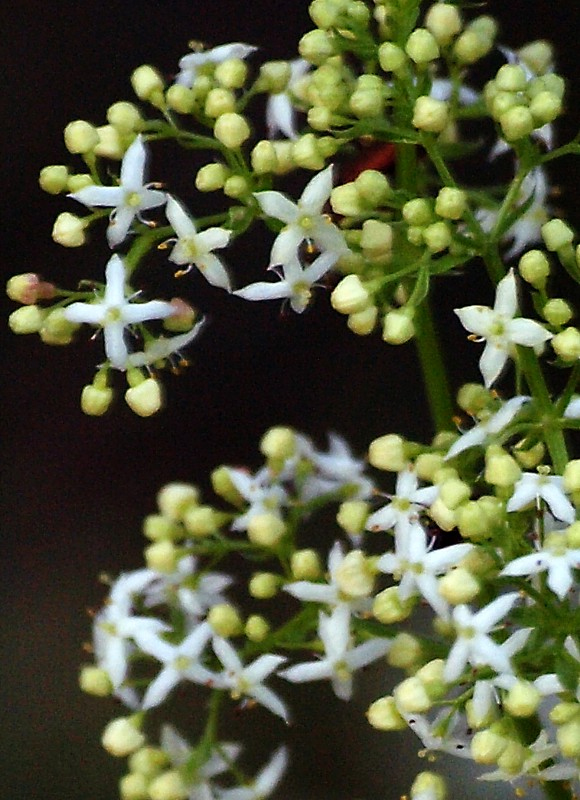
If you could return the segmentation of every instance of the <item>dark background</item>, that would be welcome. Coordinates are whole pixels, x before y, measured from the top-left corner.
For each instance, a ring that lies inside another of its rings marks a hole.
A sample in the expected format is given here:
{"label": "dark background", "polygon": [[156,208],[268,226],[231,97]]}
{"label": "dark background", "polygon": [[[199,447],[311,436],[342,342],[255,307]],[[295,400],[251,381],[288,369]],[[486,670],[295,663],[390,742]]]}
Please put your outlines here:
{"label": "dark background", "polygon": [[[167,377],[167,409],[153,420],[135,417],[120,400],[112,413],[97,421],[82,415],[77,400],[101,355],[101,344],[91,345],[83,336],[75,347],[49,348],[34,337],[15,337],[1,325],[2,393],[2,508],[0,708],[0,794],[10,799],[109,800],[116,797],[117,766],[98,743],[101,728],[115,712],[112,704],[80,695],[75,680],[91,625],[85,609],[97,606],[103,593],[96,576],[141,565],[140,519],[154,509],[155,492],[167,480],[182,479],[206,485],[208,471],[222,462],[256,465],[258,436],[272,423],[296,424],[323,444],[325,430],[344,433],[359,454],[373,437],[397,429],[417,438],[430,433],[411,346],[389,350],[378,337],[363,339],[352,336],[322,293],[313,309],[301,316],[281,316],[278,303],[247,304],[191,281],[192,298],[213,312],[214,323],[193,351],[193,366],[180,378]],[[37,271],[69,287],[82,277],[99,277],[109,254],[97,236],[91,247],[65,251],[49,239],[54,217],[72,204],[40,192],[36,178],[42,165],[71,162],[62,142],[62,129],[72,119],[85,118],[102,125],[107,105],[119,99],[133,100],[128,78],[132,69],[148,61],[170,75],[191,38],[215,44],[240,40],[261,45],[264,58],[292,57],[297,38],[310,27],[306,2],[166,0],[45,4],[24,0],[17,4],[3,4],[2,90],[2,269],[4,278],[16,272]],[[416,741],[408,738],[405,756],[398,751],[399,739],[377,734],[326,689],[305,688],[291,733],[298,776],[286,784],[286,798],[396,798],[408,788],[409,774],[427,766],[415,758]],[[557,42],[559,71],[569,79],[577,75],[578,4],[569,3],[496,1],[489,6],[512,31],[499,40],[517,46],[542,35]],[[273,720],[256,712],[252,752],[261,763],[287,733]],[[475,355],[443,313],[445,335],[454,342],[453,381],[475,377]],[[257,236],[233,265],[235,274],[255,276],[265,262],[268,246]],[[569,159],[555,176],[573,221],[577,167]],[[578,121],[578,91],[573,87],[567,99],[571,116],[560,139],[571,136]],[[377,679],[360,700],[361,710],[383,688]],[[170,178],[171,160],[162,154],[163,171],[150,177]],[[230,719],[229,736],[244,736],[242,724]],[[3,318],[15,307],[3,298]],[[481,797],[490,797],[490,787],[478,785]],[[445,291],[438,302],[450,305]],[[499,796],[512,796],[506,787]]]}

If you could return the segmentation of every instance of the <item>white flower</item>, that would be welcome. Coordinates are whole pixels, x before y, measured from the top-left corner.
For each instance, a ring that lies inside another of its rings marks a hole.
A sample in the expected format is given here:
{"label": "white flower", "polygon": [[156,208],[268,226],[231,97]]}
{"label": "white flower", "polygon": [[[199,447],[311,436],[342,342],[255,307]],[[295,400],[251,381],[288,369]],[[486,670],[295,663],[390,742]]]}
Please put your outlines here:
{"label": "white flower", "polygon": [[213,685],[218,677],[199,663],[199,659],[212,635],[212,629],[208,622],[202,622],[178,645],[173,645],[154,634],[144,633],[138,637],[138,644],[142,651],[150,655],[163,664],[163,668],[156,677],[149,685],[144,695],[142,708],[146,710],[154,707],[160,704],[177,684],[183,680],[187,680],[204,685]]}
{"label": "white flower", "polygon": [[469,747],[469,741],[467,737],[457,738],[452,735],[458,719],[459,714],[453,714],[450,719],[448,710],[443,709],[431,723],[424,715],[412,714],[399,710],[400,714],[406,721],[410,728],[421,740],[427,751],[446,752],[461,758],[471,758]]}
{"label": "white flower", "polygon": [[487,438],[496,434],[503,430],[516,416],[524,403],[529,401],[531,397],[525,396],[516,396],[503,404],[499,411],[475,425],[452,444],[445,457],[445,460],[452,458],[465,450],[475,446],[484,444]]}
{"label": "white flower", "polygon": [[272,756],[269,762],[258,774],[252,783],[248,786],[230,789],[220,790],[219,796],[220,800],[263,800],[271,795],[279,783],[287,767],[288,761],[288,752],[286,747],[280,747]]}
{"label": "white flower", "polygon": [[176,77],[175,83],[186,86],[191,87],[196,79],[198,71],[204,66],[208,64],[218,64],[229,59],[244,59],[259,48],[243,43],[230,43],[207,50],[200,49],[199,52],[195,52],[182,57],[179,62],[180,71]]}
{"label": "white flower", "polygon": [[544,343],[553,336],[538,322],[525,318],[515,318],[518,309],[516,279],[512,269],[497,285],[494,308],[478,305],[464,307],[455,310],[463,326],[474,335],[486,341],[486,345],[479,364],[485,384],[488,388],[496,381],[503,369],[508,358],[512,356],[515,344],[534,348],[538,352],[542,351]]}
{"label": "white flower", "polygon": [[291,308],[297,313],[301,313],[306,309],[310,302],[312,294],[312,285],[330,270],[339,258],[335,253],[325,252],[320,255],[308,266],[303,268],[296,254],[283,265],[281,279],[275,283],[263,282],[254,283],[234,292],[234,294],[247,300],[263,300],[289,298]]}
{"label": "white flower", "polygon": [[122,161],[119,186],[112,187],[90,185],[68,196],[87,206],[92,207],[98,206],[113,207],[107,232],[107,237],[110,247],[115,247],[123,242],[135,217],[141,220],[141,212],[162,205],[166,202],[165,192],[150,188],[144,184],[144,176],[147,152],[142,138],[139,134],[127,150]]}
{"label": "white flower", "polygon": [[269,138],[274,138],[279,131],[289,139],[295,139],[299,136],[295,126],[295,108],[292,101],[292,87],[311,67],[310,63],[300,58],[289,62],[291,72],[288,84],[284,91],[269,96],[266,105],[266,121]]}
{"label": "white flower", "polygon": [[365,499],[371,496],[374,490],[373,482],[363,474],[365,467],[364,461],[354,458],[347,442],[340,436],[330,432],[329,437],[329,449],[327,453],[321,452],[312,447],[305,455],[316,469],[317,473],[307,478],[301,489],[301,497],[306,500],[312,499],[341,489],[345,487],[353,487],[354,493],[350,496],[359,499]]}
{"label": "white flower", "polygon": [[[443,101],[450,101],[456,88],[450,80],[446,79],[434,79],[431,86],[430,97]],[[460,105],[467,106],[476,103],[480,98],[480,94],[475,90],[467,86],[461,85],[457,89],[457,98]]]}
{"label": "white flower", "polygon": [[286,505],[288,500],[287,492],[277,483],[272,482],[272,474],[268,467],[264,467],[253,475],[243,469],[235,468],[227,468],[229,477],[239,494],[250,504],[246,512],[235,519],[231,526],[233,530],[246,530],[249,522],[252,517],[259,514],[270,513],[278,514],[281,506]]}
{"label": "white flower", "polygon": [[507,504],[506,508],[508,512],[518,511],[532,503],[539,504],[539,498],[545,501],[554,517],[570,524],[575,521],[576,515],[574,507],[564,493],[562,477],[557,475],[546,475],[538,473],[523,473],[515,485],[513,494]]}
{"label": "white flower", "polygon": [[303,682],[330,679],[336,696],[344,700],[349,700],[352,695],[352,673],[385,655],[390,647],[390,640],[377,637],[353,648],[350,633],[350,610],[347,605],[341,604],[334,609],[330,616],[320,613],[318,630],[319,636],[324,646],[325,657],[317,661],[295,665],[280,672],[280,676],[292,682]]}
{"label": "white flower", "polygon": [[231,287],[228,273],[220,260],[212,251],[227,246],[231,238],[232,232],[226,229],[218,227],[208,228],[198,233],[194,221],[186,212],[181,204],[173,197],[168,194],[166,208],[166,215],[178,238],[168,242],[176,242],[168,259],[177,265],[195,265],[211,284],[230,291]]}
{"label": "white flower", "polygon": [[559,747],[554,743],[550,744],[548,740],[548,735],[546,731],[542,730],[538,737],[527,749],[527,757],[524,762],[520,771],[516,773],[510,772],[501,768],[479,776],[477,780],[488,781],[502,780],[512,783],[520,779],[532,776],[540,778],[544,775],[538,771],[541,764],[547,761],[552,760],[560,754]]}
{"label": "white flower", "polygon": [[394,496],[391,497],[391,502],[370,515],[366,523],[367,530],[373,531],[394,529],[396,537],[407,539],[409,532],[409,526],[418,522],[419,514],[423,511],[425,506],[430,506],[437,498],[440,489],[435,485],[418,489],[418,478],[412,467],[398,472]]}
{"label": "white flower", "polygon": [[127,366],[138,367],[156,365],[167,360],[171,362],[174,356],[179,356],[182,350],[199,335],[206,325],[206,320],[202,319],[194,325],[190,331],[170,337],[161,336],[147,341],[144,346],[144,350],[129,354],[127,360]]}
{"label": "white flower", "polygon": [[348,251],[343,234],[331,221],[328,215],[324,213],[324,207],[328,203],[333,186],[332,164],[311,178],[297,203],[292,202],[289,198],[277,191],[267,191],[256,193],[255,197],[266,215],[282,221],[285,225],[273,244],[270,261],[270,265],[285,265],[295,262],[300,244],[305,240],[312,242],[321,253],[333,254],[336,259]]}
{"label": "white flower", "polygon": [[175,310],[171,303],[159,300],[142,303],[131,302],[133,296],[127,297],[125,290],[125,266],[119,255],[113,255],[106,266],[106,283],[104,296],[90,303],[76,302],[65,308],[64,317],[71,322],[92,324],[103,328],[106,354],[112,367],[124,371],[129,364],[129,354],[125,339],[125,329],[133,324],[156,319],[168,318]]}
{"label": "white flower", "polygon": [[568,549],[566,531],[553,531],[546,536],[544,546],[536,552],[518,558],[506,565],[500,575],[518,576],[538,574],[539,572],[548,571],[547,586],[562,600],[574,584],[574,577],[572,571],[580,569],[580,549]]}
{"label": "white flower", "polygon": [[488,635],[495,626],[511,609],[518,598],[518,593],[514,592],[499,597],[474,614],[466,605],[458,605],[453,611],[453,620],[455,624],[457,638],[452,647],[448,656],[443,675],[445,681],[451,683],[460,677],[467,663],[477,666],[488,665],[497,672],[511,674],[512,670],[508,653]]}
{"label": "white flower", "polygon": [[279,667],[287,658],[270,654],[262,655],[249,665],[244,666],[233,646],[226,639],[214,635],[213,642],[213,647],[216,654],[225,669],[219,676],[215,685],[221,688],[228,688],[233,699],[237,700],[244,696],[250,697],[279,717],[289,724],[289,716],[286,706],[278,696],[270,689],[262,685],[263,681]]}
{"label": "white flower", "polygon": [[377,566],[380,571],[393,575],[399,582],[399,596],[403,602],[418,592],[425,599],[438,615],[444,618],[448,618],[448,605],[444,598],[439,594],[437,576],[445,572],[463,558],[474,546],[468,543],[458,544],[437,550],[431,550],[425,533],[422,529],[409,537],[407,541],[396,541],[396,553],[386,553],[378,559]]}

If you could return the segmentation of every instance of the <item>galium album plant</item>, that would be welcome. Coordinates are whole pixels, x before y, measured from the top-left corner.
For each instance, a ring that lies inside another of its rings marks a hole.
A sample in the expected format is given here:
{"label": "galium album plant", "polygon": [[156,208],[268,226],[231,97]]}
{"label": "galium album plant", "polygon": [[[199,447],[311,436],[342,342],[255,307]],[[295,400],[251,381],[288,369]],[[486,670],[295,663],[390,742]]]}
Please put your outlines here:
{"label": "galium album plant", "polygon": [[[577,797],[580,756],[580,520],[580,460],[569,447],[580,420],[580,336],[571,299],[580,283],[580,254],[574,230],[550,209],[551,161],[580,154],[578,141],[557,145],[557,123],[565,102],[565,85],[546,41],[511,50],[493,18],[459,3],[406,0],[312,0],[310,14],[314,25],[288,61],[265,61],[251,44],[192,45],[172,77],[144,64],[130,77],[136,100],[112,103],[101,126],[77,119],[65,127],[67,162],[42,169],[40,186],[60,200],[52,238],[64,247],[81,247],[87,238],[105,236],[110,252],[101,283],[84,280],[66,290],[35,274],[17,275],[8,284],[9,296],[22,304],[9,318],[15,333],[37,333],[49,344],[64,345],[92,334],[104,351],[92,382],[82,390],[81,409],[92,416],[108,411],[121,372],[128,406],[144,417],[161,409],[161,372],[184,362],[201,329],[212,330],[186,300],[147,295],[147,271],[162,258],[175,278],[175,291],[201,278],[239,302],[273,301],[299,314],[329,298],[355,336],[382,336],[387,347],[414,339],[436,435],[424,445],[391,430],[370,443],[367,459],[358,459],[339,435],[329,434],[326,450],[284,424],[266,431],[259,445],[264,464],[255,472],[222,464],[211,475],[215,497],[203,498],[195,486],[175,482],[159,490],[156,512],[144,518],[145,565],[112,581],[93,628],[94,663],[81,668],[81,687],[97,697],[115,696],[123,707],[103,732],[103,747],[128,764],[118,792],[124,800],[257,800],[274,794],[292,760],[283,739],[292,718],[292,684],[317,681],[322,695],[351,699],[359,671],[372,662],[390,666],[395,683],[367,709],[368,724],[388,735],[410,727],[422,752],[470,759],[479,765],[480,780],[513,783],[519,791],[537,783],[551,799]],[[459,273],[487,275],[491,292],[484,298],[468,292],[454,314],[455,335],[471,339],[482,382],[449,388],[431,305],[432,285]],[[223,718],[234,707],[279,718],[279,743],[257,775],[245,772],[241,743],[224,741]],[[261,280],[249,284],[227,253],[234,240],[250,235],[268,237],[272,251]],[[186,201],[156,169],[156,148],[172,146],[180,171],[191,171],[196,193]],[[162,713],[176,685],[196,684],[191,730],[180,730]],[[444,779],[430,768],[419,774],[408,794],[414,800],[441,800],[446,794]],[[334,545],[322,552],[306,533],[328,506],[335,512]],[[232,554],[250,559],[250,580],[230,574]],[[290,197],[286,175],[297,172],[303,188]],[[432,616],[430,629],[414,624],[419,610]],[[504,176],[488,188],[488,174]]]}

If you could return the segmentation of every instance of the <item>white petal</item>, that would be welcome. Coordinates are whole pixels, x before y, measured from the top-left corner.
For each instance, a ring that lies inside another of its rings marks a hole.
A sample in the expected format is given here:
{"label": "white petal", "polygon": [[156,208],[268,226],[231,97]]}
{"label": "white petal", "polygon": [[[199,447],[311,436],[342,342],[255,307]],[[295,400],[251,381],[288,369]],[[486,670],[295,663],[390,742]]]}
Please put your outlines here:
{"label": "white petal", "polygon": [[301,196],[299,204],[302,211],[312,214],[321,214],[325,205],[329,198],[333,187],[333,166],[329,165],[328,167],[315,175],[306,186]]}
{"label": "white petal", "polygon": [[510,269],[506,276],[498,283],[496,290],[496,296],[494,306],[494,311],[512,319],[516,313],[518,308],[517,299],[517,290],[516,281],[513,269]]}
{"label": "white petal", "polygon": [[292,292],[290,287],[286,281],[280,281],[276,283],[258,282],[250,285],[239,290],[234,291],[233,294],[247,300],[259,300],[278,299],[290,297]]}
{"label": "white petal", "polygon": [[481,373],[487,388],[491,387],[498,378],[503,370],[508,359],[508,354],[505,349],[488,342],[479,361],[479,365]]}
{"label": "white petal", "polygon": [[104,328],[104,332],[105,352],[113,368],[124,371],[127,367],[128,351],[124,336],[124,322],[120,321],[108,322]]}
{"label": "white petal", "polygon": [[143,187],[143,179],[147,154],[145,146],[141,135],[138,135],[126,152],[123,158],[121,166],[120,181],[124,191],[137,191]]}
{"label": "white petal", "polygon": [[509,337],[511,341],[524,346],[535,347],[542,344],[552,338],[552,334],[548,331],[539,323],[526,318],[519,318],[512,320],[509,324]]}
{"label": "white petal", "polygon": [[68,306],[64,309],[64,315],[67,320],[74,323],[84,323],[98,325],[102,324],[106,314],[106,308],[102,303],[96,302],[92,304],[79,302],[75,302]]}
{"label": "white petal", "polygon": [[473,305],[454,310],[466,330],[479,336],[486,337],[496,318],[495,313],[488,307],[480,305]]}
{"label": "white petal", "polygon": [[265,214],[270,217],[281,220],[287,224],[291,224],[297,220],[299,212],[297,207],[289,198],[277,191],[262,191],[254,195]]}
{"label": "white petal", "polygon": [[186,212],[183,206],[172,196],[168,194],[165,212],[168,220],[176,234],[181,238],[188,238],[195,235],[197,232],[195,225],[192,219]]}
{"label": "white petal", "polygon": [[67,195],[88,207],[116,207],[123,201],[124,193],[122,187],[108,187],[93,185],[84,188],[75,193]]}

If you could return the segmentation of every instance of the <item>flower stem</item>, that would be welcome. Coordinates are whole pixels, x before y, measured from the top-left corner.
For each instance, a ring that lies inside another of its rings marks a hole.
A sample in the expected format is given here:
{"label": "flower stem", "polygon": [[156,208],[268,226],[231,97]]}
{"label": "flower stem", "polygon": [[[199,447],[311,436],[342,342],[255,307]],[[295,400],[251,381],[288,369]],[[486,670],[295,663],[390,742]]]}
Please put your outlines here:
{"label": "flower stem", "polygon": [[439,340],[432,316],[429,298],[425,299],[417,308],[414,319],[416,334],[415,339],[433,422],[436,432],[452,429],[453,410],[454,406]]}

